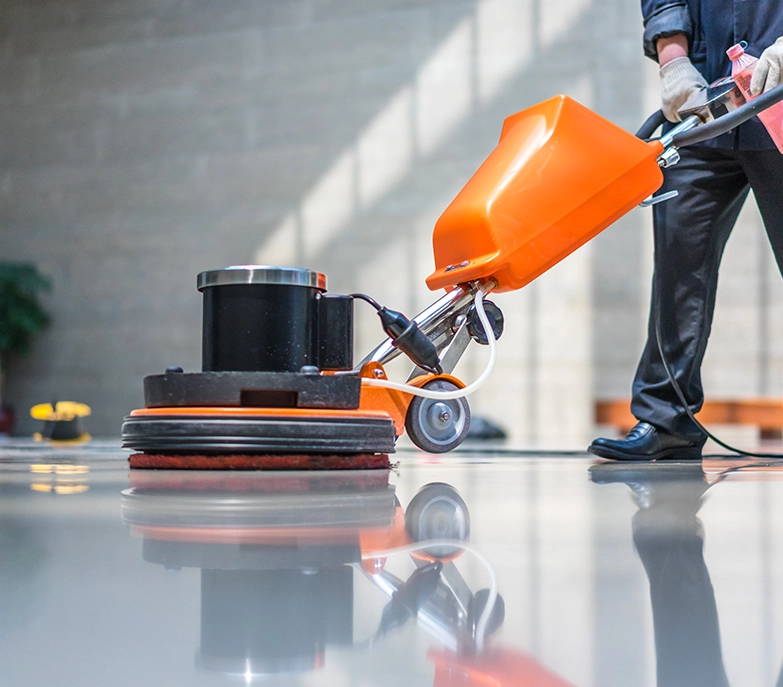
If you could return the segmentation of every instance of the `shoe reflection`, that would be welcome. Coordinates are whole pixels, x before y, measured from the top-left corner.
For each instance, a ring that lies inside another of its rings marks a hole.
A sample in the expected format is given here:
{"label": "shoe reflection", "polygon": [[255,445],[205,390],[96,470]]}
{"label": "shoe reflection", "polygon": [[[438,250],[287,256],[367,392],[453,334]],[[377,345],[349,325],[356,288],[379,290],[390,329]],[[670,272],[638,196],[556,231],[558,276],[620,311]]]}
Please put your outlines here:
{"label": "shoe reflection", "polygon": [[[383,645],[385,637],[410,621],[415,622],[436,640],[427,655],[435,665],[434,687],[475,686],[517,687],[522,679],[533,687],[567,687],[568,683],[520,651],[483,643],[502,625],[505,613],[503,598],[487,588],[473,593],[460,573],[456,562],[469,547],[470,513],[455,487],[441,482],[424,485],[403,511],[385,471],[318,473],[191,473],[131,472],[131,488],[122,493],[122,516],[133,536],[143,538],[143,560],[170,568],[201,568],[201,629],[196,661],[198,669],[252,681],[284,673],[302,673],[323,667],[328,646],[352,646],[355,651]],[[372,638],[356,644],[353,637],[354,582],[367,579],[389,597]],[[393,555],[409,556],[415,571],[402,580],[386,569],[386,559]]]}
{"label": "shoe reflection", "polygon": [[720,687],[729,685],[723,662],[717,611],[713,587],[703,556],[704,530],[697,514],[703,502],[705,492],[710,487],[701,464],[701,463],[634,464],[604,463],[591,466],[590,473],[592,481],[599,484],[624,483],[629,486],[638,509],[632,520],[633,543],[648,577],[653,616],[658,687]]}

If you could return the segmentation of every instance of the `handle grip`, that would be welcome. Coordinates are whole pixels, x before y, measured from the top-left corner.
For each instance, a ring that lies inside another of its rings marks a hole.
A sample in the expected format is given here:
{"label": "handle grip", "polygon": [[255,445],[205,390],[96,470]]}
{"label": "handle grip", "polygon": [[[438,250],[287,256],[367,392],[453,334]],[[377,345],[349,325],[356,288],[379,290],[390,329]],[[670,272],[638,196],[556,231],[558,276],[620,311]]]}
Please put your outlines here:
{"label": "handle grip", "polygon": [[783,100],[783,83],[746,103],[735,110],[708,123],[697,127],[689,131],[676,135],[673,140],[673,145],[680,147],[699,143],[727,132],[748,120],[762,111]]}
{"label": "handle grip", "polygon": [[[769,91],[740,106],[735,110],[712,121],[676,135],[672,140],[672,144],[677,147],[692,145],[726,133],[755,116],[760,112],[774,105],[783,100],[783,83]],[[662,111],[658,110],[647,119],[636,133],[637,137],[644,139],[650,138],[658,127],[667,121]]]}
{"label": "handle grip", "polygon": [[639,138],[646,139],[651,138],[654,132],[667,121],[661,109],[659,109],[647,118],[635,135]]}

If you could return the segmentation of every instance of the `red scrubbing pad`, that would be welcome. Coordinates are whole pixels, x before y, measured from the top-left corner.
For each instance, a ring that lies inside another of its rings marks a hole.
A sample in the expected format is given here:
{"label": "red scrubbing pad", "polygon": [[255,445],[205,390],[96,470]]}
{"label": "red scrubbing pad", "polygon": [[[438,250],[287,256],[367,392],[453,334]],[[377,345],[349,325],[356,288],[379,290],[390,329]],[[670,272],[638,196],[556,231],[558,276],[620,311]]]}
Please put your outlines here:
{"label": "red scrubbing pad", "polygon": [[388,454],[290,454],[268,455],[260,454],[210,455],[204,454],[192,455],[152,454],[136,453],[129,457],[130,467],[137,469],[207,470],[346,470],[369,469],[388,469],[390,465]]}

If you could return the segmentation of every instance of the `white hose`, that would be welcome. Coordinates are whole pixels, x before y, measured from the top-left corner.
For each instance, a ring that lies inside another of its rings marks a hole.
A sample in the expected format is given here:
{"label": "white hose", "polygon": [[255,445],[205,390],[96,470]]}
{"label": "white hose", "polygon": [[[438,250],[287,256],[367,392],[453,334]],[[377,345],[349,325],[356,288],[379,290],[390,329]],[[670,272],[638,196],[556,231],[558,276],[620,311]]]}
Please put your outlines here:
{"label": "white hose", "polygon": [[395,554],[411,553],[433,547],[452,547],[461,549],[475,556],[486,568],[490,578],[489,596],[476,627],[476,648],[479,653],[483,651],[485,640],[486,629],[497,599],[497,578],[494,568],[489,560],[481,553],[472,547],[458,540],[440,539],[423,541],[397,548],[381,551],[372,551],[362,554],[362,560],[387,558]]}
{"label": "white hose", "polygon": [[487,336],[489,351],[489,359],[483,372],[476,380],[466,387],[452,391],[434,391],[416,387],[409,384],[396,383],[389,380],[363,377],[361,382],[364,384],[392,389],[413,395],[431,399],[448,400],[457,399],[468,395],[478,390],[490,375],[496,362],[496,342],[493,330],[485,311],[483,302],[486,292],[482,287],[476,293],[474,302],[479,319]]}

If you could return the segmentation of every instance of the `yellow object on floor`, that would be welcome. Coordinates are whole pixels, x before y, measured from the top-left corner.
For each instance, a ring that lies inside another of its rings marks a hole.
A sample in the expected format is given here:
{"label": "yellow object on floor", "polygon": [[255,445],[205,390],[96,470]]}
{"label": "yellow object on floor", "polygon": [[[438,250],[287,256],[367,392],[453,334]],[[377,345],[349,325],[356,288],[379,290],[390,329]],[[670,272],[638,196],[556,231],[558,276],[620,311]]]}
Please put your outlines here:
{"label": "yellow object on floor", "polygon": [[48,441],[60,443],[82,443],[90,440],[91,436],[82,429],[81,418],[91,414],[91,408],[86,404],[70,401],[60,401],[53,404],[49,403],[39,404],[32,407],[30,411],[31,418],[45,422],[41,432],[33,433],[33,438],[38,441]]}

